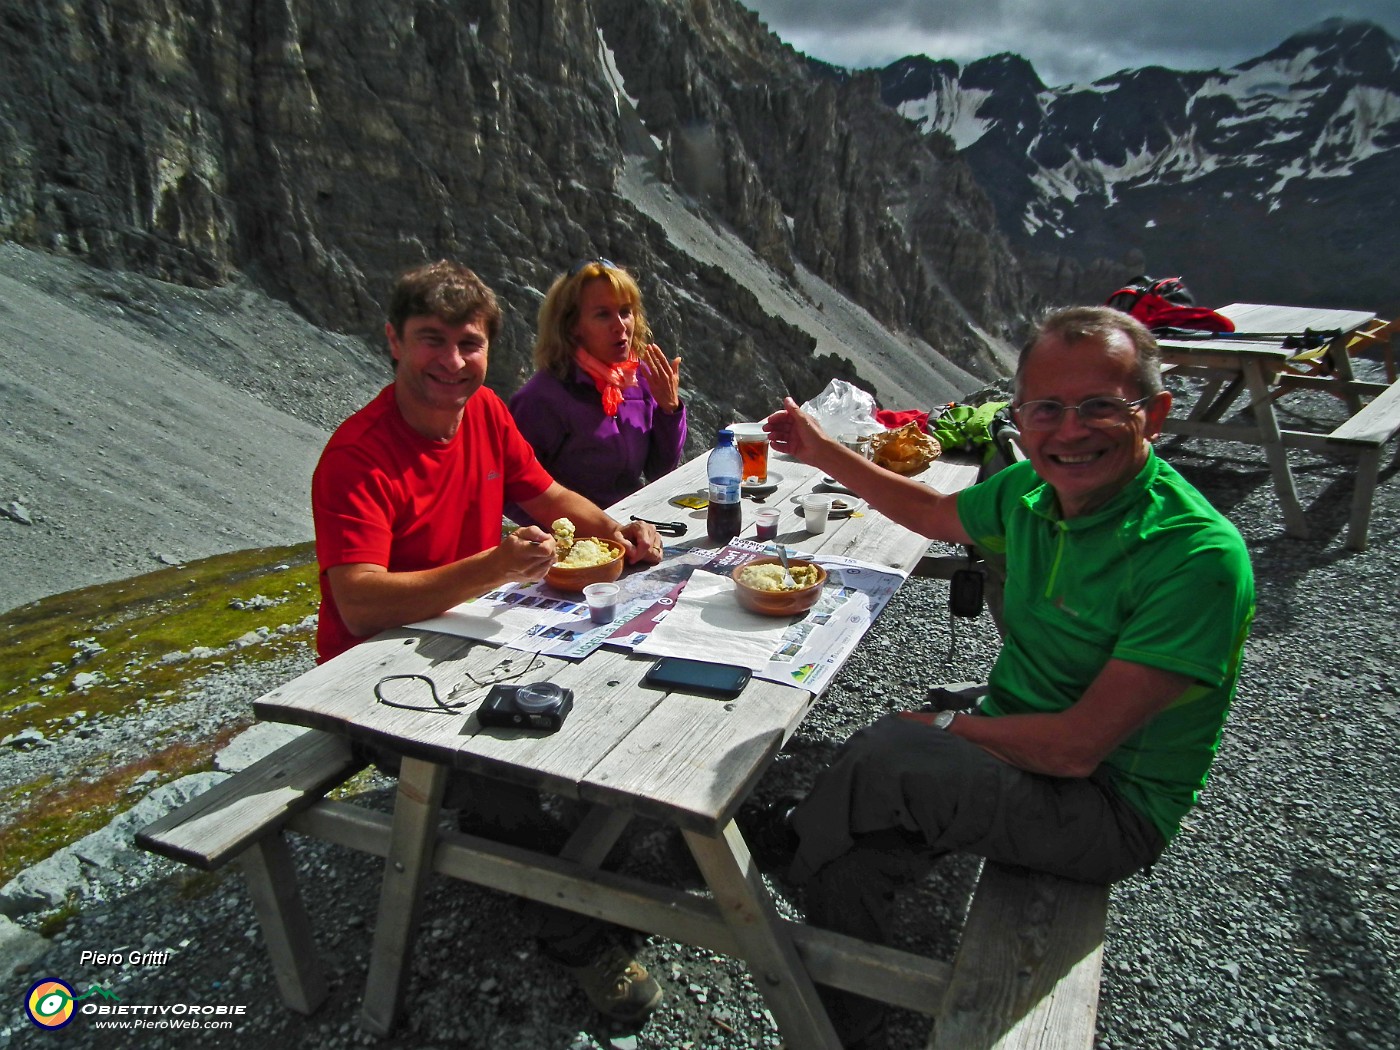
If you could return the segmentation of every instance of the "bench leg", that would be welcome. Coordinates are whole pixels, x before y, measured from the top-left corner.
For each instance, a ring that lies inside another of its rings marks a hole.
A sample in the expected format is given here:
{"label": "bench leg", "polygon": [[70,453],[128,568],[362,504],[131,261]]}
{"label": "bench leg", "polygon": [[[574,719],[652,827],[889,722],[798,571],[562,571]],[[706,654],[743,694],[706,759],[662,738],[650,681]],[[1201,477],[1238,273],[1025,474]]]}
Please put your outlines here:
{"label": "bench leg", "polygon": [[814,1050],[839,1050],[840,1043],[817,993],[816,989],[791,940],[781,926],[766,889],[735,824],[731,821],[718,838],[687,831],[683,833],[726,922],[734,935],[758,987],[766,1001],[788,1046]]}
{"label": "bench leg", "polygon": [[288,1007],[302,1014],[312,1014],[327,997],[327,988],[316,951],[310,923],[297,887],[296,872],[286,840],[280,832],[268,836],[245,851],[239,858],[268,951],[281,997]]}
{"label": "bench leg", "polygon": [[408,959],[417,926],[425,882],[430,873],[442,797],[448,774],[445,766],[405,756],[401,764],[393,820],[376,923],[362,1017],[365,1028],[380,1036],[389,1034],[396,1025],[409,970]]}
{"label": "bench leg", "polygon": [[1269,384],[1261,365],[1255,361],[1244,364],[1245,375],[1252,398],[1256,426],[1262,446],[1272,474],[1277,497],[1280,503],[1287,534],[1299,538],[1307,538],[1308,530],[1283,442],[1270,393]]}
{"label": "bench leg", "polygon": [[1238,396],[1242,383],[1241,376],[1233,376],[1227,380],[1222,378],[1209,381],[1202,391],[1199,400],[1187,418],[1209,422],[1218,421]]}
{"label": "bench leg", "polygon": [[1368,530],[1374,494],[1377,485],[1381,448],[1377,446],[1363,448],[1359,454],[1354,483],[1355,487],[1345,546],[1352,551],[1365,551],[1368,544]]}

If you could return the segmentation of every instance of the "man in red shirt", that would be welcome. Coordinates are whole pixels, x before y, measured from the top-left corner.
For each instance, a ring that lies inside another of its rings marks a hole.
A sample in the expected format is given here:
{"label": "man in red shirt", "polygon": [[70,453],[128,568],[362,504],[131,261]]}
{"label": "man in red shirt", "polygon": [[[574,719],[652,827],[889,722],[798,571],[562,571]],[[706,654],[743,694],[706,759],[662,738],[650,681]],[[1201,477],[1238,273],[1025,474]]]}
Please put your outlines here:
{"label": "man in red shirt", "polygon": [[[490,343],[499,331],[501,316],[494,294],[470,269],[445,260],[404,272],[392,290],[385,332],[395,364],[394,382],[335,430],[313,475],[312,500],[322,600],[317,639],[318,659],[326,661],[382,630],[426,619],[507,583],[542,580],[555,558],[552,534],[532,525],[502,536],[502,512],[507,501],[520,505],[537,521],[572,520],[579,534],[614,538],[623,545],[628,562],[660,561],[661,543],[653,527],[644,521],[621,525],[587,499],[555,482],[538,462],[501,399],[484,385]],[[662,991],[604,925],[572,913],[535,908],[543,952],[574,972],[595,1006],[617,1018],[636,1021],[651,1011]],[[481,777],[469,777],[452,784],[453,795],[468,794],[472,809],[461,817],[472,831],[539,846],[543,821],[536,795]]]}

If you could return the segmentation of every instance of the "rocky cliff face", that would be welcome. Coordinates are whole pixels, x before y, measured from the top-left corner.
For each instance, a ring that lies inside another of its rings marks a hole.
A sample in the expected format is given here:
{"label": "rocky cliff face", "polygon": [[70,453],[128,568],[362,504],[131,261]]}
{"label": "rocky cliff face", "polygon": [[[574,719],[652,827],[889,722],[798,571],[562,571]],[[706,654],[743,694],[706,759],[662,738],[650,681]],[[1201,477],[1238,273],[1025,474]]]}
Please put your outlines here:
{"label": "rocky cliff face", "polygon": [[1020,337],[1026,287],[996,227],[996,215],[965,164],[945,144],[916,136],[882,104],[875,74],[854,76],[802,59],[766,31],[753,13],[733,3],[660,4],[645,0],[598,0],[600,19],[647,131],[660,142],[676,183],[714,207],[772,266],[785,273],[799,263],[852,295],[888,324],[913,331],[968,368],[987,370],[987,342]]}
{"label": "rocky cliff face", "polygon": [[1333,18],[1230,70],[1180,72],[1157,68],[1125,71],[1090,84],[1047,89],[1024,59],[1004,54],[960,67],[919,57],[902,60],[881,72],[883,98],[931,134],[953,141],[995,203],[1001,227],[1029,263],[1034,276],[1054,299],[1100,301],[1131,273],[1182,274],[1202,302],[1261,301],[1373,309],[1388,317],[1400,312],[1395,276],[1400,250],[1393,233],[1400,217],[1400,44],[1374,24]]}
{"label": "rocky cliff face", "polygon": [[766,311],[735,275],[692,259],[620,192],[620,174],[640,157],[710,222],[730,225],[761,260],[784,276],[806,269],[853,297],[879,319],[983,374],[996,367],[990,352],[1018,328],[1019,277],[984,197],[952,150],[929,144],[880,103],[874,79],[837,83],[815,74],[732,0],[596,0],[538,3],[479,0],[436,5],[394,0],[78,0],[59,6],[0,0],[0,238],[179,283],[217,287],[243,274],[320,325],[377,340],[383,294],[397,270],[427,258],[450,256],[472,264],[501,295],[510,315],[494,356],[491,385],[509,392],[526,376],[535,309],[552,276],[576,259],[603,254],[639,272],[655,327],[684,351],[698,434],[730,415],[766,413],[783,392],[808,397],[833,375],[858,376],[855,362],[814,356],[812,336]]}

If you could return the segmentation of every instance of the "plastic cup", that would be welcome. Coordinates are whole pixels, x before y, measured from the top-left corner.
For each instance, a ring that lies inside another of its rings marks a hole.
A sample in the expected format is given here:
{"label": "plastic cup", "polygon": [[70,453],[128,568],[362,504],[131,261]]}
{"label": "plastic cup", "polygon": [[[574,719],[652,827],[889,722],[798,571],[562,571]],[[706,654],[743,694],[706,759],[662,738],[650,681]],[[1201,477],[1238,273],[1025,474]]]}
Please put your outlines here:
{"label": "plastic cup", "polygon": [[872,443],[869,435],[863,435],[853,432],[848,432],[840,435],[839,439],[840,443],[856,452],[863,457],[868,459],[872,458]]}
{"label": "plastic cup", "polygon": [[761,422],[732,424],[729,428],[734,434],[736,444],[742,460],[743,482],[747,484],[765,484],[768,476],[768,463],[769,439]]}
{"label": "plastic cup", "polygon": [[596,624],[608,624],[615,618],[620,587],[616,583],[601,582],[588,585],[582,590],[589,607],[590,620]]}
{"label": "plastic cup", "polygon": [[763,541],[775,539],[780,516],[780,512],[775,509],[763,509],[758,512],[755,517],[757,539]]}
{"label": "plastic cup", "polygon": [[812,534],[818,534],[825,532],[831,505],[831,497],[823,494],[807,494],[802,497],[802,504],[806,531]]}

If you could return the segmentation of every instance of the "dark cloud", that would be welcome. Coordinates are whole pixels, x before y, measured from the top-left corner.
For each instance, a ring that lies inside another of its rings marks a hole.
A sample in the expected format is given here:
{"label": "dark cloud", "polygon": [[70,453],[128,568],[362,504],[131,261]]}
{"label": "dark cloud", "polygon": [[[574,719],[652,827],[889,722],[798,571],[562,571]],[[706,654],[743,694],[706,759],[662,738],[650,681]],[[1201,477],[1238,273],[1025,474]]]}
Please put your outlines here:
{"label": "dark cloud", "polygon": [[783,39],[805,53],[848,67],[880,66],[912,52],[964,62],[1009,50],[1028,58],[1047,85],[1089,80],[1123,69],[1155,64],[1177,69],[1225,68],[1267,52],[1291,35],[1335,15],[1376,22],[1400,38],[1400,5],[1393,0],[1348,0],[1319,7],[1290,0],[1176,0],[1172,3],[1127,5],[1115,0],[862,0],[743,0]]}

